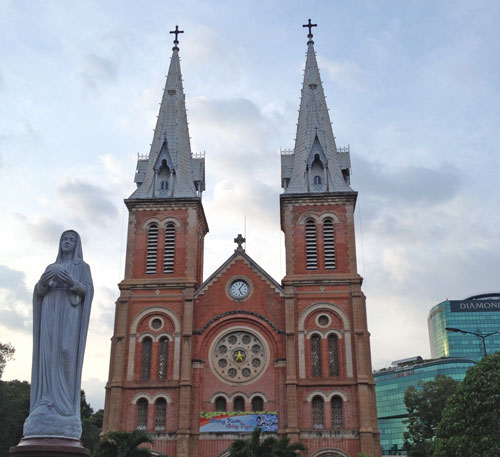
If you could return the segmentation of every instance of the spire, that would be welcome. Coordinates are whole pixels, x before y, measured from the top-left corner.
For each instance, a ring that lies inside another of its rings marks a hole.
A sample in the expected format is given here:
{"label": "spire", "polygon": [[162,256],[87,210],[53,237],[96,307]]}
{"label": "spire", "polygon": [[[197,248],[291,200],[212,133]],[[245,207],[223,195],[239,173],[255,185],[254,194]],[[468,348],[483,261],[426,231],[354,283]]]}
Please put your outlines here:
{"label": "spire", "polygon": [[139,156],[135,181],[139,188],[131,195],[131,199],[153,198],[198,197],[204,189],[204,156],[193,156],[191,150],[180,64],[178,43],[178,34],[184,32],[177,29],[169,33],[175,33],[174,47],[172,49],[172,55],[150,152],[148,157]]}
{"label": "spire", "polygon": [[317,24],[312,24],[309,18],[309,23],[303,26],[309,28],[307,47],[307,55],[302,88],[296,138],[293,153],[286,152],[282,153],[282,185],[287,193],[331,192],[346,191],[352,191],[349,185],[349,172],[350,164],[348,148],[337,150],[318,68],[311,30]]}

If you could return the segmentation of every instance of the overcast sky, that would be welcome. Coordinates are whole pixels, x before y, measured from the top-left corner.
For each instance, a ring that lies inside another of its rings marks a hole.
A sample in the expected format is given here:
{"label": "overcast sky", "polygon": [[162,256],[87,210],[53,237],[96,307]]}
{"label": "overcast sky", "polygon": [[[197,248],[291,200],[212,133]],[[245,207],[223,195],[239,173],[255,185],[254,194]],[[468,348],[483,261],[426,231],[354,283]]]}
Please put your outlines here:
{"label": "overcast sky", "polygon": [[313,30],[315,47],[338,146],[351,145],[352,187],[359,192],[356,218],[358,269],[364,277],[374,369],[386,366],[393,360],[418,355],[430,357],[426,319],[430,308],[446,298],[459,299],[477,293],[500,290],[500,187],[499,182],[500,68],[500,3],[496,0],[450,0],[228,1],[66,1],[0,0],[0,286],[0,341],[15,345],[16,359],[8,363],[4,379],[29,379],[31,367],[31,291],[47,264],[54,262],[60,232],[72,227],[81,233],[85,259],[92,268],[95,291],[82,383],[95,410],[103,406],[115,301],[123,274],[127,213],[122,200],[132,194],[137,153],[148,154],[171,53],[173,29],[177,23],[185,33],[180,36],[180,53],[193,152],[206,151],[206,190],[202,198],[210,229],[205,242],[205,279],[233,253],[235,235],[246,230],[248,254],[278,281],[284,276],[284,247],[279,225],[280,168],[279,147],[293,148],[307,37],[302,25],[310,18],[319,26]]}

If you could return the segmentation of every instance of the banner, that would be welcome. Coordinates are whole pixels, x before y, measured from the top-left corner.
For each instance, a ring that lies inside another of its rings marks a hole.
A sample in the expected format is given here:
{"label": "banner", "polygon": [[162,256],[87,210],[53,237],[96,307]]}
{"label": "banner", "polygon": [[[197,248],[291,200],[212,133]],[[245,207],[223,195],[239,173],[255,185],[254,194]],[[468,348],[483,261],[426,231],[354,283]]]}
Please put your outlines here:
{"label": "banner", "polygon": [[246,412],[200,412],[200,433],[211,432],[252,432],[256,427],[260,427],[263,432],[278,432],[278,416],[277,412]]}

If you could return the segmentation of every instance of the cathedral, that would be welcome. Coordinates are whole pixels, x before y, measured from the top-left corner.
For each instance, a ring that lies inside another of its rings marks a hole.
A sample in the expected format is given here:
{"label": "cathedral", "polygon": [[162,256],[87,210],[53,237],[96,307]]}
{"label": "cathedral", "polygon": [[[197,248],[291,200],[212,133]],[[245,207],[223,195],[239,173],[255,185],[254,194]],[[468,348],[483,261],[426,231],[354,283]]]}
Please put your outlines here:
{"label": "cathedral", "polygon": [[356,263],[354,216],[357,194],[351,187],[349,149],[336,146],[317,64],[310,19],[307,52],[294,150],[281,152],[281,174],[280,217],[285,239],[286,276],[278,283],[244,249],[244,237],[236,236],[234,253],[203,282],[204,237],[209,230],[201,199],[205,186],[205,157],[191,152],[179,57],[178,30],[176,26],[174,47],[149,156],[139,156],[135,176],[137,188],[125,202],[129,212],[125,272],[116,306],[109,375],[107,382],[103,431],[143,429],[154,438],[153,449],[171,457],[226,457],[233,440],[246,437],[257,425],[264,433],[284,435],[307,446],[306,457],[357,457],[360,451],[374,457],[381,456],[365,303]]}

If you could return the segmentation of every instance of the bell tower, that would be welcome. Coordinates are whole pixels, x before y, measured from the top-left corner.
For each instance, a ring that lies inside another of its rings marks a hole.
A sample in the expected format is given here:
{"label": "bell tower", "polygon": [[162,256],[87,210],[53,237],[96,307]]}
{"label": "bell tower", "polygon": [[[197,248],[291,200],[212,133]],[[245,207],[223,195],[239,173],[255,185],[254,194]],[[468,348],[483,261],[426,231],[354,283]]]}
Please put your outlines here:
{"label": "bell tower", "polygon": [[[311,449],[343,450],[350,455],[357,455],[361,451],[374,456],[380,456],[380,450],[366,313],[365,297],[361,289],[362,279],[357,271],[354,224],[354,216],[357,194],[350,186],[350,165],[349,148],[336,147],[316,58],[311,30],[315,26],[310,20],[304,27],[309,27],[306,61],[294,150],[282,152],[281,160],[283,192],[280,197],[281,228],[285,235],[286,274],[282,282],[285,292],[285,307],[287,342],[287,383],[288,433],[296,436]],[[302,431],[310,429],[319,432],[309,436]]]}

